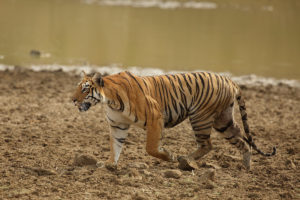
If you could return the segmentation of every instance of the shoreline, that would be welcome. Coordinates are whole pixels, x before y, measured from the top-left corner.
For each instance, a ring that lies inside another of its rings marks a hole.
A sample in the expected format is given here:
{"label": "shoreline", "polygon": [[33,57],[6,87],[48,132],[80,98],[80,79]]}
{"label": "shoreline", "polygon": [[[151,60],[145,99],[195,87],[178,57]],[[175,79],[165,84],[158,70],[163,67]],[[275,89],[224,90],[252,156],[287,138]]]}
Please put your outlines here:
{"label": "shoreline", "polygon": [[109,6],[122,6],[138,8],[149,8],[170,9],[178,9],[182,8],[191,9],[203,9],[207,10],[216,9],[218,8],[218,4],[214,2],[208,1],[196,1],[192,0],[188,1],[182,1],[178,0],[174,1],[170,0],[165,1],[159,0],[107,0],[82,0],[80,1],[84,4],[90,5]]}
{"label": "shoreline", "polygon": [[[143,68],[134,66],[130,66],[125,68],[120,67],[119,65],[101,66],[95,66],[85,65],[81,66],[77,65],[58,65],[54,64],[50,65],[41,65],[21,66],[23,67],[17,66],[0,64],[0,71],[12,71],[16,70],[19,71],[26,70],[30,70],[35,72],[39,72],[43,71],[49,72],[62,71],[66,73],[80,75],[82,71],[89,73],[97,72],[105,74],[111,74],[118,73],[122,71],[127,70],[137,75],[144,76],[149,76],[166,74],[170,74],[190,72],[200,72],[205,70],[181,71],[170,70],[168,71],[157,68]],[[258,86],[265,86],[269,85],[273,86],[282,85],[286,85],[291,87],[300,88],[300,81],[292,79],[279,79],[268,77],[264,77],[253,74],[237,76],[233,75],[228,72],[222,72],[218,73],[216,72],[212,72],[219,74],[227,76],[237,83],[241,85]]]}
{"label": "shoreline", "polygon": [[144,8],[158,8],[164,10],[186,9],[205,10],[215,10],[221,8],[227,8],[236,9],[244,11],[259,10],[263,12],[273,12],[275,8],[273,4],[267,4],[260,6],[255,5],[249,6],[236,2],[227,6],[223,1],[200,0],[81,0],[81,3],[88,5],[108,6],[113,7],[121,7]]}

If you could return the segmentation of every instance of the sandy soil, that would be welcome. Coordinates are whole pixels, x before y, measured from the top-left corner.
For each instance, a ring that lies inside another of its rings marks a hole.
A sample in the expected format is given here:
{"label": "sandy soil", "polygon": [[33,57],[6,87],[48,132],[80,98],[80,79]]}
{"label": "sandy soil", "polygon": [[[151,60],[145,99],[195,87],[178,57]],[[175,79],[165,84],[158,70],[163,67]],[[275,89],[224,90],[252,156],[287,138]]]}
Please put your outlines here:
{"label": "sandy soil", "polygon": [[[80,77],[59,71],[55,72],[36,72],[16,70],[12,72],[0,72],[0,199],[295,199],[300,198],[300,173],[299,169],[300,159],[299,155],[300,149],[300,89],[281,84],[274,86],[266,86],[262,87],[242,85],[246,99],[250,128],[259,147],[265,151],[270,151],[273,145],[277,146],[279,152],[276,156],[269,158],[254,154],[252,158],[252,170],[248,172],[242,168],[240,153],[215,132],[212,134],[214,149],[198,163],[199,169],[192,172],[177,170],[177,164],[160,161],[148,155],[145,150],[145,134],[143,130],[136,128],[131,128],[129,137],[120,159],[117,171],[110,171],[100,164],[108,158],[109,152],[109,130],[104,117],[104,112],[101,106],[97,106],[85,113],[79,113],[70,101],[70,97]],[[184,155],[193,150],[196,146],[190,125],[186,121],[175,128],[165,130],[165,137],[163,142],[166,148],[177,154]]]}

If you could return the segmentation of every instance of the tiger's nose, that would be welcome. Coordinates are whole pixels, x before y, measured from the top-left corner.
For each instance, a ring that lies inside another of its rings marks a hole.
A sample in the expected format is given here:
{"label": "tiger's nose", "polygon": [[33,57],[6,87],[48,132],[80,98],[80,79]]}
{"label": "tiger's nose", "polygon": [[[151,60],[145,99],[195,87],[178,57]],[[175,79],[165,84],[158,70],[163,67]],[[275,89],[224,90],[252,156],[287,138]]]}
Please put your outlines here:
{"label": "tiger's nose", "polygon": [[76,106],[77,100],[78,99],[74,98],[72,100],[75,106]]}

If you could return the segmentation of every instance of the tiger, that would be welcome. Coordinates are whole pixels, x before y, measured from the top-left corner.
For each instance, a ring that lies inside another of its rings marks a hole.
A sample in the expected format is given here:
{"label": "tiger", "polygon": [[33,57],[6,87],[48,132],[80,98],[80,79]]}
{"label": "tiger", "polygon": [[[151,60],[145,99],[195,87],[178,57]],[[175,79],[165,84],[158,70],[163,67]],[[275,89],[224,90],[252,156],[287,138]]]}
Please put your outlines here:
{"label": "tiger", "polygon": [[[261,155],[266,156],[272,156],[276,154],[276,146],[271,153],[265,153],[258,148],[254,142],[250,133],[249,128],[245,103],[240,87],[228,77],[209,72],[198,72],[158,75],[156,76],[138,76],[128,71],[124,71],[120,73],[104,76],[96,72],[92,77],[85,74],[74,93],[72,99],[73,103],[82,112],[89,110],[89,108],[99,103],[105,105],[106,111],[106,118],[110,128],[110,154],[109,159],[105,162],[107,166],[117,166],[120,154],[124,143],[128,135],[128,131],[131,125],[139,127],[146,131],[146,152],[152,156],[165,161],[178,162],[178,167],[183,170],[193,170],[198,167],[194,163],[212,150],[212,145],[210,136],[213,129],[220,133],[229,143],[235,146],[243,155],[242,162],[246,169],[250,171],[251,151],[252,148]],[[160,143],[163,128],[171,128],[182,122],[188,118],[196,139],[197,149],[189,154],[184,156],[176,156],[164,148]],[[245,134],[243,135],[240,127],[234,118],[234,106],[237,102],[239,109]]]}

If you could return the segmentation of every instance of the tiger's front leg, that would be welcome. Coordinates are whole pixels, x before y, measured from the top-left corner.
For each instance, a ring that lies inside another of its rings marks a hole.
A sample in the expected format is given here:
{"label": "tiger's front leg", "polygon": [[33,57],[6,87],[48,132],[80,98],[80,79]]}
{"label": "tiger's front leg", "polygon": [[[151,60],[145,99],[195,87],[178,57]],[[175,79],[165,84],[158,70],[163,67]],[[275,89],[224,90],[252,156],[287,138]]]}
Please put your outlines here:
{"label": "tiger's front leg", "polygon": [[117,165],[117,163],[119,159],[122,148],[127,136],[128,136],[128,130],[130,126],[131,125],[123,124],[110,124],[110,158],[107,160],[105,164],[106,168],[111,169],[115,169]]}

